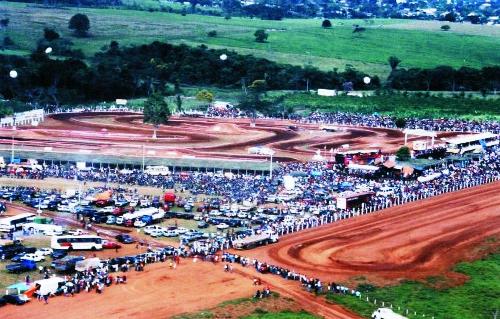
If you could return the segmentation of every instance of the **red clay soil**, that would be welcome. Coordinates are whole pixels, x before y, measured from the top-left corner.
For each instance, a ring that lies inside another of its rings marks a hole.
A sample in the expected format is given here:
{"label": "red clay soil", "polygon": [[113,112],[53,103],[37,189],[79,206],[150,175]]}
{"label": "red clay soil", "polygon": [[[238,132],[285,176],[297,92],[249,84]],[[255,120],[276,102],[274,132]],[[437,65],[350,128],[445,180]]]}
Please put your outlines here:
{"label": "red clay soil", "polygon": [[[0,129],[0,144],[10,147],[14,135],[16,148],[32,147],[36,148],[53,147],[53,151],[78,151],[83,149],[102,154],[121,154],[131,156],[142,156],[142,144],[156,153],[151,156],[178,157],[185,155],[208,158],[244,159],[265,160],[266,156],[247,154],[248,147],[260,145],[271,147],[276,151],[275,159],[279,161],[310,160],[317,150],[337,148],[344,144],[349,144],[351,149],[380,149],[384,152],[393,152],[404,143],[404,136],[400,130],[357,127],[340,127],[338,132],[325,132],[319,129],[319,125],[307,124],[299,124],[286,120],[257,120],[255,127],[251,127],[249,119],[172,118],[167,125],[161,125],[157,131],[158,139],[152,140],[153,127],[142,123],[142,115],[135,113],[107,113],[96,113],[57,114],[46,117],[45,121],[38,127],[23,126],[14,132],[10,129]],[[455,133],[440,133],[437,138],[455,136]],[[297,125],[298,131],[289,130],[288,125]],[[418,139],[410,137],[409,143]]]}
{"label": "red clay soil", "polygon": [[387,209],[380,212],[343,221],[283,237],[277,244],[243,253],[251,257],[329,281],[347,280],[354,276],[365,276],[368,280],[381,284],[393,283],[403,278],[422,279],[433,275],[450,274],[451,268],[455,263],[475,257],[469,252],[486,238],[500,235],[500,182],[481,186],[439,196],[429,199]]}
{"label": "red clay soil", "polygon": [[181,260],[181,264],[175,269],[170,269],[167,262],[147,265],[144,272],[138,272],[132,271],[127,273],[127,283],[122,285],[114,285],[105,289],[102,295],[93,292],[89,293],[83,292],[72,297],[65,297],[61,296],[49,299],[49,304],[45,305],[35,299],[21,307],[9,306],[3,307],[0,311],[0,318],[4,319],[35,318],[65,319],[82,318],[108,318],[161,319],[187,312],[192,312],[213,307],[224,301],[244,297],[250,297],[255,291],[251,280],[234,273],[223,272],[221,264],[215,265],[202,262],[194,263],[190,260]]}

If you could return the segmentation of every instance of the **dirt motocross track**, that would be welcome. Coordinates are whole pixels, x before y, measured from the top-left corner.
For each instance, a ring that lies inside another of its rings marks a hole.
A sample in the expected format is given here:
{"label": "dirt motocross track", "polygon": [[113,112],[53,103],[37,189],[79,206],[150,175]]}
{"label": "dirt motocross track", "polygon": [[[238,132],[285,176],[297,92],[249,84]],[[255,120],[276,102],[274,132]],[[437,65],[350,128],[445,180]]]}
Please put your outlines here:
{"label": "dirt motocross track", "polygon": [[[404,135],[400,130],[377,128],[336,126],[336,132],[328,132],[321,130],[319,124],[299,124],[285,120],[258,119],[254,128],[247,119],[184,118],[172,117],[167,125],[161,125],[157,131],[157,139],[152,140],[153,126],[142,123],[142,115],[135,113],[121,113],[103,112],[101,113],[66,113],[47,116],[44,122],[37,127],[23,126],[14,131],[10,128],[0,129],[0,143],[10,148],[13,137],[16,148],[36,148],[52,147],[53,151],[76,152],[83,150],[99,154],[119,154],[127,156],[141,156],[144,146],[148,156],[175,157],[193,156],[207,158],[254,160],[266,160],[266,156],[249,154],[247,148],[260,145],[269,147],[276,151],[274,158],[278,161],[310,160],[318,150],[325,152],[349,143],[350,149],[380,149],[384,152],[394,152],[404,143]],[[438,133],[439,138],[445,138],[457,135],[456,133]],[[410,143],[420,138],[410,138]],[[297,127],[292,130],[291,125]]]}
{"label": "dirt motocross track", "polygon": [[401,278],[422,279],[434,275],[446,274],[457,279],[457,274],[449,273],[452,266],[459,261],[475,257],[473,251],[475,246],[486,238],[500,236],[500,182],[442,195],[429,199],[387,209],[381,212],[363,216],[308,230],[281,238],[278,244],[253,250],[245,254],[273,264],[280,265],[308,275],[326,280],[346,280],[354,276],[364,276],[369,280],[380,284],[393,283]]}

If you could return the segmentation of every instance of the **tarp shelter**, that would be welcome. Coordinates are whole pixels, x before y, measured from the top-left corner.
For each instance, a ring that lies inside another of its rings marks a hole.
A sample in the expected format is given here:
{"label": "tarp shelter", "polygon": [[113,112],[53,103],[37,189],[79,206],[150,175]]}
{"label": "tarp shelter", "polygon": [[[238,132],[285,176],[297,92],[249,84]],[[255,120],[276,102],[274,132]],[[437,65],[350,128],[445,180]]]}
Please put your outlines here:
{"label": "tarp shelter", "polygon": [[41,295],[54,294],[55,294],[57,290],[59,287],[59,283],[64,282],[64,279],[60,277],[51,277],[51,278],[40,280],[33,282],[36,284],[34,285],[39,284],[40,286],[39,290]]}
{"label": "tarp shelter", "polygon": [[28,290],[30,287],[24,282],[20,282],[15,284],[14,284],[7,287],[6,295],[7,294],[21,294]]}
{"label": "tarp shelter", "polygon": [[300,171],[293,171],[288,174],[294,177],[307,177],[308,175],[307,173]]}
{"label": "tarp shelter", "polygon": [[405,177],[409,176],[413,174],[414,170],[411,166],[404,166],[402,170]]}
{"label": "tarp shelter", "polygon": [[112,191],[110,190],[97,194],[95,197],[96,201],[103,200],[107,201],[108,200],[110,199],[112,195]]}
{"label": "tarp shelter", "polygon": [[322,176],[322,172],[320,171],[311,171],[310,174],[312,176],[319,177],[317,176]]}
{"label": "tarp shelter", "polygon": [[97,268],[101,266],[101,262],[99,258],[91,258],[80,261],[78,261],[75,266],[75,270],[78,271],[83,271]]}

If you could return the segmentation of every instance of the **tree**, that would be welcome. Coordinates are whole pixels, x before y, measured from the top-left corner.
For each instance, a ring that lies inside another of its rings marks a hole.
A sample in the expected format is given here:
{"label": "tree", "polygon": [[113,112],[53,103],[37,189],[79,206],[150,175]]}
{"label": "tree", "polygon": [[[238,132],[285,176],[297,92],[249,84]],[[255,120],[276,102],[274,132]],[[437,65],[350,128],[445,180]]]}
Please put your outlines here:
{"label": "tree", "polygon": [[401,62],[401,60],[395,56],[391,56],[388,58],[388,62],[391,68],[391,72],[396,70],[396,69]]}
{"label": "tree", "polygon": [[406,161],[410,159],[411,157],[410,149],[406,146],[402,146],[396,153],[396,156],[397,160],[402,161]]}
{"label": "tree", "polygon": [[156,130],[160,124],[166,124],[171,114],[170,110],[167,103],[162,95],[158,93],[154,93],[143,103],[143,122],[153,124],[154,128],[153,138],[156,138]]}
{"label": "tree", "polygon": [[324,28],[331,28],[332,26],[331,21],[327,19],[325,19],[324,21],[323,19],[322,26]]}
{"label": "tree", "polygon": [[68,25],[69,29],[74,30],[76,36],[83,37],[87,36],[88,31],[90,28],[90,22],[88,18],[85,14],[74,14],[76,15],[72,16],[70,20]]}
{"label": "tree", "polygon": [[406,119],[404,118],[397,118],[396,117],[395,122],[396,127],[401,129],[405,127],[406,125]]}
{"label": "tree", "polygon": [[200,101],[204,101],[210,103],[214,100],[214,94],[207,90],[200,90],[196,95],[196,99]]}
{"label": "tree", "polygon": [[444,18],[443,16],[444,21],[452,22],[456,22],[456,18],[457,18],[456,14],[453,12],[447,12],[444,16]]}
{"label": "tree", "polygon": [[10,21],[9,18],[3,18],[5,19],[0,19],[0,27],[5,28],[7,27]]}
{"label": "tree", "polygon": [[46,40],[50,42],[59,39],[60,37],[59,33],[58,33],[54,30],[50,28],[44,28],[44,36],[45,40]]}
{"label": "tree", "polygon": [[3,40],[3,44],[5,47],[12,46],[15,44],[14,42],[9,36],[5,36]]}
{"label": "tree", "polygon": [[180,94],[176,95],[176,101],[175,101],[177,109],[177,113],[178,111],[179,113],[183,111],[182,106],[182,99],[180,95],[178,95]]}
{"label": "tree", "polygon": [[266,33],[264,29],[257,29],[254,34],[256,43],[257,42],[262,43],[266,42],[267,38],[268,38],[268,34]]}
{"label": "tree", "polygon": [[452,28],[448,25],[442,25],[441,28],[442,31],[448,31]]}

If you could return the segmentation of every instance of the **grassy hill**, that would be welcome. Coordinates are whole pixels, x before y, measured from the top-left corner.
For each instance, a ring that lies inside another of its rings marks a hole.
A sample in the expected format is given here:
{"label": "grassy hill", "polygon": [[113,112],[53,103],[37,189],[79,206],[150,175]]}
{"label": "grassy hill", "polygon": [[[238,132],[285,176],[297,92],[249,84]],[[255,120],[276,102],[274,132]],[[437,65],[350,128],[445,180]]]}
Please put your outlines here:
{"label": "grassy hill", "polygon": [[[386,59],[393,54],[402,60],[401,67],[433,67],[439,65],[479,67],[496,64],[500,61],[500,51],[498,47],[500,31],[492,26],[452,24],[449,32],[440,31],[441,22],[380,19],[371,21],[355,20],[333,20],[331,29],[321,29],[321,19],[293,19],[281,21],[267,21],[245,18],[234,18],[227,20],[221,17],[194,15],[183,16],[178,14],[116,9],[60,8],[47,8],[19,3],[0,2],[0,16],[11,18],[9,28],[0,31],[0,36],[10,36],[18,46],[15,50],[31,50],[42,36],[44,27],[53,27],[64,37],[71,37],[76,49],[80,48],[89,56],[114,39],[122,45],[146,43],[156,40],[193,45],[205,44],[215,48],[223,47],[246,54],[251,54],[280,62],[301,65],[313,65],[325,70],[336,68],[343,69],[347,63],[368,73],[386,77],[390,71]],[[91,37],[83,39],[72,38],[67,26],[70,17],[77,12],[87,14],[91,22]],[[266,29],[269,34],[268,43],[255,43],[253,33],[260,28]],[[352,34],[352,24],[359,24],[367,28],[365,32]],[[217,30],[217,37],[210,38],[205,34],[212,30]]]}

